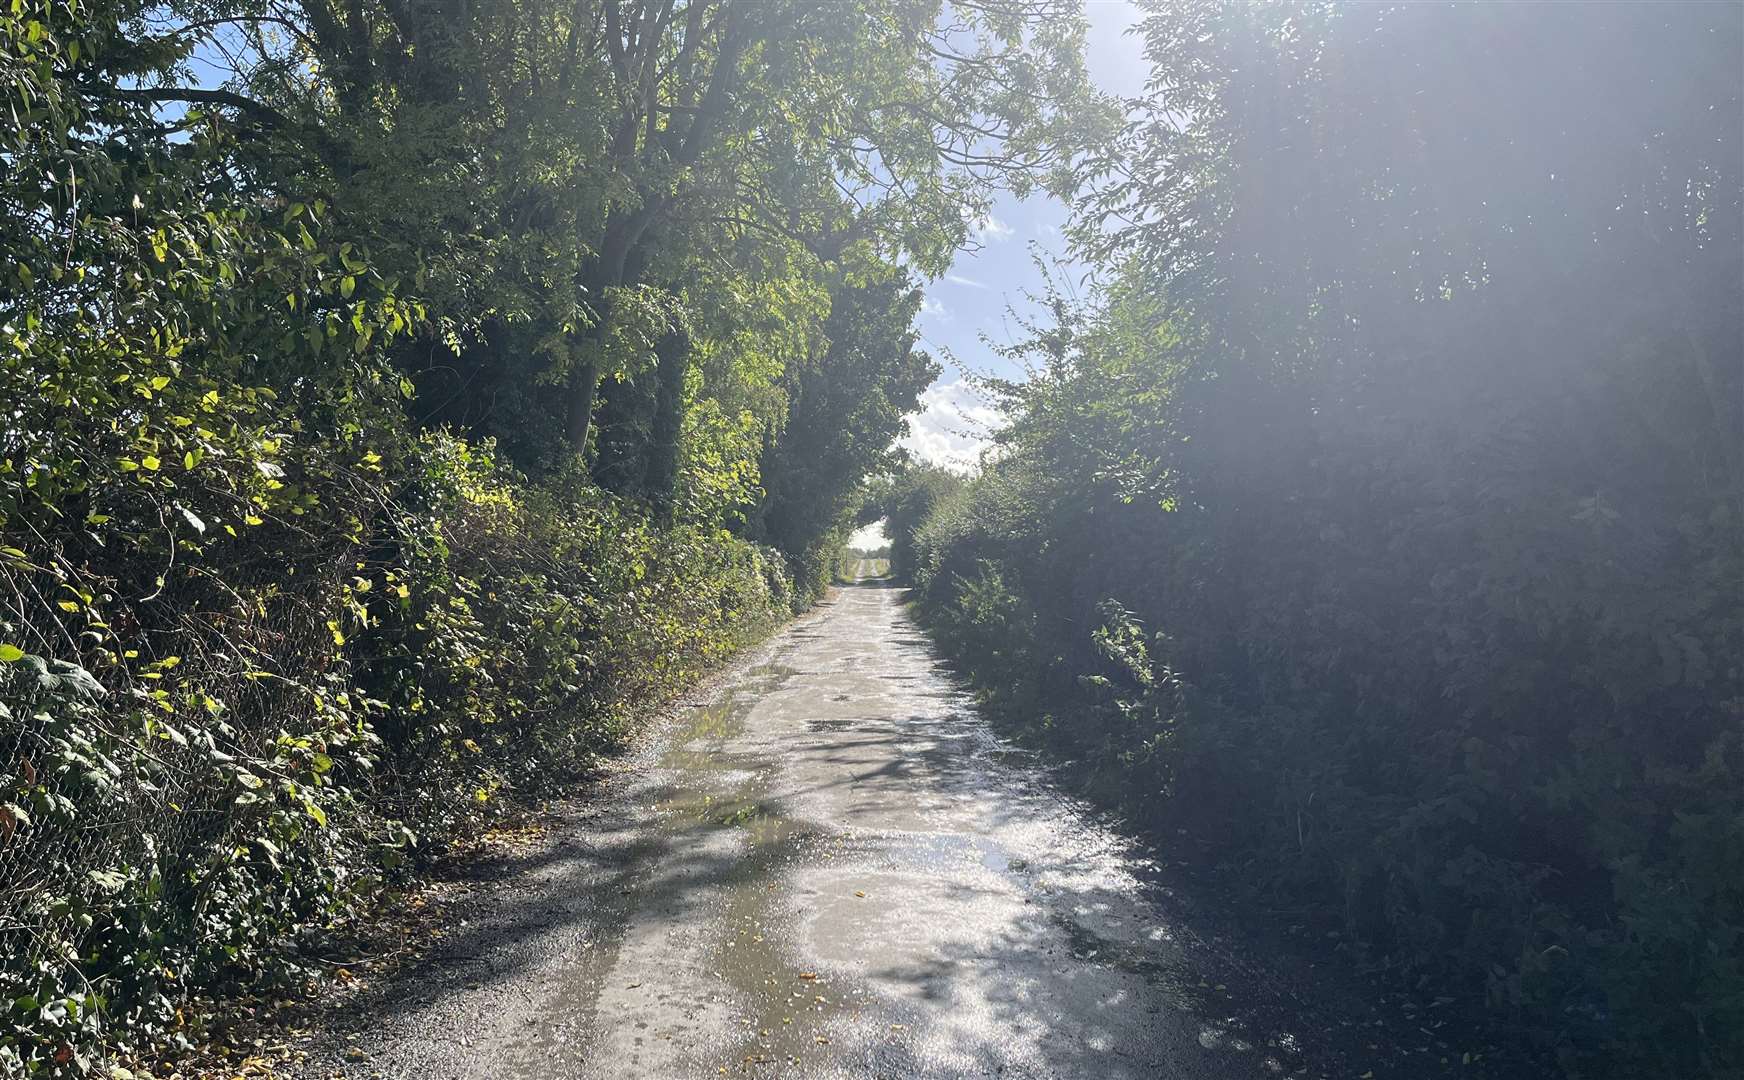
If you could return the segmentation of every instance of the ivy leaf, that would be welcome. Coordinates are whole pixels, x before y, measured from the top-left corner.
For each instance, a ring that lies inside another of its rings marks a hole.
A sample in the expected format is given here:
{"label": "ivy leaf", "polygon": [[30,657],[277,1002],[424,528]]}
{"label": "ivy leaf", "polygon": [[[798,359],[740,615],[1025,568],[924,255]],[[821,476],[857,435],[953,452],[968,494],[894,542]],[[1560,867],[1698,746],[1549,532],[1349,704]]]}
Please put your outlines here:
{"label": "ivy leaf", "polygon": [[104,890],[111,892],[116,891],[126,884],[127,876],[121,872],[110,870],[90,870],[87,875],[90,880]]}

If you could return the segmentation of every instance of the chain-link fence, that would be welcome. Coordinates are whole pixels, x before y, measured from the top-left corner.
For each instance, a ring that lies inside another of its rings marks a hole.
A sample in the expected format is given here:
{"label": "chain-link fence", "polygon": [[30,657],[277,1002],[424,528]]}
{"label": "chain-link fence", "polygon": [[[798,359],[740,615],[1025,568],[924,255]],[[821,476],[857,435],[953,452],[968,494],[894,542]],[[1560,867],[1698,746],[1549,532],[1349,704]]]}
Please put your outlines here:
{"label": "chain-link fence", "polygon": [[107,1026],[171,1030],[181,1022],[172,1006],[194,970],[233,964],[244,970],[273,948],[294,910],[319,905],[318,890],[289,887],[292,840],[325,818],[334,758],[324,734],[344,709],[319,689],[334,665],[334,570],[291,577],[279,553],[261,545],[219,578],[206,568],[169,569],[143,598],[129,600],[127,585],[10,555],[0,569],[8,609],[0,619],[0,836],[0,992],[10,1011],[0,1034],[0,1073],[26,1066],[73,1073]]}

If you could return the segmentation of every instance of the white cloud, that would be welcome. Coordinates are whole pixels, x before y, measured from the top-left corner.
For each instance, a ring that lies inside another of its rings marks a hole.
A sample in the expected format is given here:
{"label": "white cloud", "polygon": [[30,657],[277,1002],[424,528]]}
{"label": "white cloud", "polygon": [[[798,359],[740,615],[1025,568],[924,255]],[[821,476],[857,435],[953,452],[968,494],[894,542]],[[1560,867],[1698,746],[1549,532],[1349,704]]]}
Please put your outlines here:
{"label": "white cloud", "polygon": [[919,460],[962,470],[974,468],[991,437],[1004,423],[1004,417],[974,387],[962,380],[945,383],[936,383],[920,396],[921,411],[908,419],[909,433],[898,442]]}
{"label": "white cloud", "polygon": [[971,240],[982,244],[1001,241],[1009,238],[1015,234],[1014,227],[1000,219],[989,209],[978,216],[973,215],[967,208],[963,208],[962,213],[963,218],[968,227]]}
{"label": "white cloud", "polygon": [[990,212],[972,224],[971,231],[975,240],[982,242],[996,242],[1010,237],[1015,234],[1013,227],[1002,221]]}
{"label": "white cloud", "polygon": [[922,315],[941,320],[949,319],[948,310],[942,302],[930,296],[923,296],[920,311]]}
{"label": "white cloud", "polygon": [[966,277],[956,274],[945,274],[945,280],[952,283],[963,286],[980,289],[985,289],[989,287],[985,283]]}

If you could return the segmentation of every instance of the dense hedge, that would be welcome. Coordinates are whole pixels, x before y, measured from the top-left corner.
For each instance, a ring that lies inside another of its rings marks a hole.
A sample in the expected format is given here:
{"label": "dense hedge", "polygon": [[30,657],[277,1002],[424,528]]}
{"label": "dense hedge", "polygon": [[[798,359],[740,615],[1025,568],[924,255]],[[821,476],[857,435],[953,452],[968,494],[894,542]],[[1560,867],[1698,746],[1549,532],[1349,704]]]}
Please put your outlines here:
{"label": "dense hedge", "polygon": [[[0,553],[7,608],[0,620],[0,752],[6,759],[0,886],[8,896],[0,990],[10,1004],[0,1036],[6,1072],[78,1070],[94,1046],[152,1045],[189,1028],[179,1007],[190,990],[295,976],[298,954],[420,853],[475,828],[512,794],[549,789],[621,744],[633,717],[790,611],[791,588],[782,556],[712,529],[655,526],[647,510],[581,482],[570,492],[529,486],[482,449],[446,435],[409,435],[380,407],[338,411],[370,423],[309,424],[283,395],[195,376],[186,363],[103,396],[112,376],[61,397],[64,380],[17,356],[5,364],[6,399],[43,403],[12,435],[32,439],[28,463],[0,484],[7,545]],[[46,486],[54,461],[78,462],[75,492]]]}
{"label": "dense hedge", "polygon": [[1025,350],[1039,371],[1026,385],[991,386],[1011,420],[980,475],[966,484],[926,473],[887,495],[898,551],[928,624],[992,699],[1153,828],[1184,829],[1291,920],[1366,942],[1370,959],[1496,1011],[1578,1076],[1736,1077],[1744,1067],[1744,450],[1739,9],[1703,5],[1283,7],[1174,3],[1145,24],[1156,97],[1103,208],[1126,206],[1143,225],[1101,234],[1111,283],[1087,311],[1061,300]]}

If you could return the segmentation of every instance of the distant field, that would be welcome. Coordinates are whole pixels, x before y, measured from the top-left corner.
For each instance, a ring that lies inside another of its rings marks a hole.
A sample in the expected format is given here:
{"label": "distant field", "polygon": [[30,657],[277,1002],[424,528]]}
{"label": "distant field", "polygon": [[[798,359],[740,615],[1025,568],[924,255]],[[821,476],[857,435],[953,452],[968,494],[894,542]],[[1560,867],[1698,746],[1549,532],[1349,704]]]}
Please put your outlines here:
{"label": "distant field", "polygon": [[839,564],[838,576],[841,581],[846,582],[887,576],[890,570],[889,560],[885,558],[862,557],[850,551],[842,555]]}

